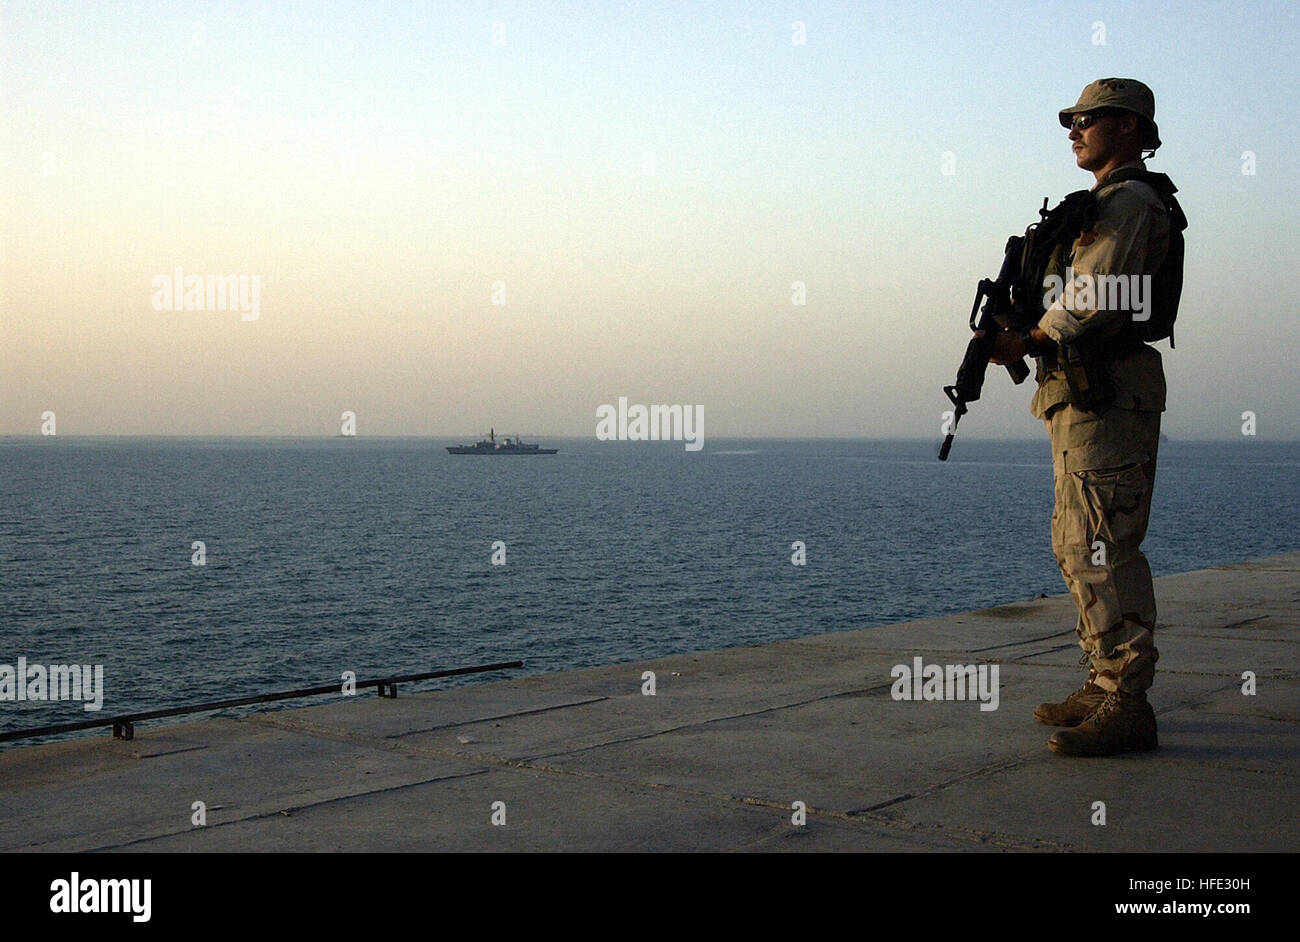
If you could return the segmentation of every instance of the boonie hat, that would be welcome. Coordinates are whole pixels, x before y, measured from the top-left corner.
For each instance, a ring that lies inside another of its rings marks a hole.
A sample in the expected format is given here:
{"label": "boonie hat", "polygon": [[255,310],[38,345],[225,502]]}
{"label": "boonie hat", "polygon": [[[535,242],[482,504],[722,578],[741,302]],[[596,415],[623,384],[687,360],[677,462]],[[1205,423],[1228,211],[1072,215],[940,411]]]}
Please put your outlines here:
{"label": "boonie hat", "polygon": [[1123,78],[1104,78],[1091,83],[1084,88],[1076,105],[1059,111],[1059,119],[1062,126],[1069,129],[1074,114],[1105,108],[1116,108],[1134,113],[1145,119],[1142,146],[1144,150],[1154,150],[1161,145],[1154,117],[1155,111],[1154,96],[1150,88],[1138,80]]}

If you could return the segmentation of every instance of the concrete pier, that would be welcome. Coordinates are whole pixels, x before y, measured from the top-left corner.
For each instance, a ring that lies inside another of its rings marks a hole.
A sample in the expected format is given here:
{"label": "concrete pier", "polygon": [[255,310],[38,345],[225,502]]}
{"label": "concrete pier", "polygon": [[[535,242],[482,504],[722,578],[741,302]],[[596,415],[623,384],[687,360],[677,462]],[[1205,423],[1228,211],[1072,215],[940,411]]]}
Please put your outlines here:
{"label": "concrete pier", "polygon": [[[0,849],[7,851],[622,851],[1294,851],[1300,844],[1300,558],[1299,552],[1158,579],[1160,661],[1151,698],[1159,719],[1159,751],[1101,759],[1070,759],[1048,752],[1050,730],[1031,718],[1036,703],[1061,697],[1082,683],[1072,604],[1065,595],[950,616],[737,648],[380,699],[372,693],[315,706],[164,726],[142,725],[131,742],[99,737],[23,747],[15,743],[0,753]],[[975,701],[901,701],[891,697],[891,669],[918,656],[927,664],[998,665],[998,709],[982,711]],[[194,802],[205,804],[206,826],[193,825]],[[655,675],[655,696],[643,695],[644,672]],[[1242,693],[1247,670],[1255,675],[1255,694]],[[794,824],[798,802],[806,809],[806,824]]]}

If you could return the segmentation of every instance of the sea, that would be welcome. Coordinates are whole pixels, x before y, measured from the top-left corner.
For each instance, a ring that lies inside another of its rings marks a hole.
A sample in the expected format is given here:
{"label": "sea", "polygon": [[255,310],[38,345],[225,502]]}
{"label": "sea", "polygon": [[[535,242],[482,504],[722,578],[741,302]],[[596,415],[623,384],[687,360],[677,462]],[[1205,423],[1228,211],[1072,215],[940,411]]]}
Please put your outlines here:
{"label": "sea", "polygon": [[[359,680],[515,660],[522,669],[409,685],[419,690],[835,632],[1007,603],[1065,591],[1051,550],[1052,472],[1047,442],[958,440],[948,463],[936,461],[937,441],[708,439],[700,452],[680,443],[544,439],[557,456],[449,456],[445,440],[402,438],[58,438],[0,437],[0,665],[103,665],[103,706],[97,714],[74,702],[0,700],[0,732],[340,682],[350,670]],[[1243,439],[1229,442],[1165,442],[1161,449],[1146,553],[1157,576],[1300,549],[1300,443]]]}

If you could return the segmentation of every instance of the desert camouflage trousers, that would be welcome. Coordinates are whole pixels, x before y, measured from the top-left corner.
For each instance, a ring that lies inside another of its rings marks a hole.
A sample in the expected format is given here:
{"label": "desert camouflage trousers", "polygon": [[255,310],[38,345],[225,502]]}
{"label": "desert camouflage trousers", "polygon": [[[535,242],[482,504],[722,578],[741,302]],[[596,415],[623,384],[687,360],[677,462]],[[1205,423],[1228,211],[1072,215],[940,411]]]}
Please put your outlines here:
{"label": "desert camouflage trousers", "polygon": [[[1052,545],[1058,565],[1079,613],[1075,632],[1095,674],[1095,683],[1104,689],[1138,693],[1150,688],[1158,655],[1154,639],[1157,612],[1149,563],[1140,548],[1147,530],[1156,466],[1160,413],[1143,413],[1141,436],[1148,444],[1139,462],[1069,472],[1054,447],[1055,507],[1052,519]],[[1058,423],[1069,417],[1057,414],[1046,421],[1054,443],[1062,438]],[[1133,455],[1131,427],[1117,453]],[[1061,412],[1075,411],[1068,405]]]}

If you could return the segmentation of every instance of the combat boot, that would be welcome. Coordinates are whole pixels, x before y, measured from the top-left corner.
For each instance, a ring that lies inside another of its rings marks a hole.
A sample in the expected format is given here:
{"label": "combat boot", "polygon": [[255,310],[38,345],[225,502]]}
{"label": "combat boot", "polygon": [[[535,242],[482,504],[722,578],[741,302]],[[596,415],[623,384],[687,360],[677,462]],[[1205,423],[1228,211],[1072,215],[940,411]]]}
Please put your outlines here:
{"label": "combat boot", "polygon": [[1042,703],[1034,711],[1034,716],[1038,721],[1047,725],[1071,727],[1077,726],[1100,707],[1106,696],[1107,691],[1095,684],[1096,671],[1089,671],[1088,679],[1083,687],[1069,695],[1063,703]]}
{"label": "combat boot", "polygon": [[1144,693],[1128,693],[1117,691],[1108,694],[1095,712],[1075,728],[1062,730],[1053,734],[1048,744],[1051,751],[1070,756],[1105,756],[1121,752],[1155,750],[1158,745],[1157,728],[1154,712]]}

